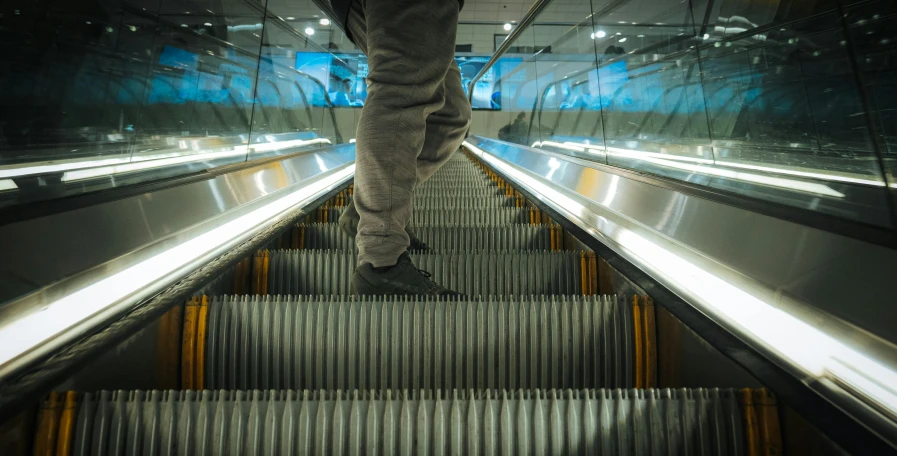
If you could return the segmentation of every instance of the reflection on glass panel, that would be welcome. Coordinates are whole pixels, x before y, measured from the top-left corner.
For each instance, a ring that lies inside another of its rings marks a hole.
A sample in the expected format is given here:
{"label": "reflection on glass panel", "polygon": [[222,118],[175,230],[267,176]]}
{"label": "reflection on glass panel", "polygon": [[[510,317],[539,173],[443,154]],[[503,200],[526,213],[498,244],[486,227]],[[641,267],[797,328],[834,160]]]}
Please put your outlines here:
{"label": "reflection on glass panel", "polygon": [[872,122],[875,135],[872,139],[879,150],[886,175],[886,181],[894,192],[897,187],[897,26],[897,2],[886,0],[860,2],[846,9],[847,32],[851,43],[855,50],[855,61],[859,70],[869,105],[868,120]]}
{"label": "reflection on glass panel", "polygon": [[[574,155],[603,160],[603,152],[591,146],[600,145],[601,134],[592,134],[592,130],[601,123],[599,98],[592,95],[597,92],[588,75],[596,70],[596,56],[594,46],[595,34],[591,18],[592,14],[591,5],[587,2],[568,3],[558,2],[548,6],[537,19],[534,26],[537,51],[535,56],[539,95],[531,124],[531,133],[537,146],[550,150],[557,150]],[[558,22],[565,18],[580,18],[580,22]]]}
{"label": "reflection on glass panel", "polygon": [[[534,58],[532,54],[535,47],[533,28],[526,28],[500,60],[493,65],[482,78],[478,80],[474,88],[471,134],[478,134],[524,145],[531,145],[529,133],[530,125],[530,117],[537,99],[536,71]],[[472,64],[479,68],[472,74],[464,76],[471,79],[483,64]]]}
{"label": "reflection on glass panel", "polygon": [[[676,2],[668,1],[651,10],[634,10],[635,5],[627,3],[611,11],[592,1],[597,12],[594,19],[597,34],[595,41],[599,64],[596,77],[599,81],[608,163],[635,168],[649,166],[654,158],[661,157],[675,162],[702,163],[714,159],[709,144],[707,115],[701,78],[701,69],[696,47],[702,26],[693,22],[693,17],[702,17],[704,12],[700,2]],[[670,175],[680,177],[679,171],[672,171]]]}
{"label": "reflection on glass panel", "polygon": [[[556,1],[542,12],[533,26],[532,70],[526,75],[525,90],[493,107],[504,112],[506,106],[535,103],[523,144],[672,178],[880,226],[893,226],[886,187],[894,185],[895,145],[894,47],[897,37],[892,37],[897,10],[894,2],[872,1],[761,2],[745,0],[657,0],[650,9],[635,1]],[[491,118],[504,119],[508,115],[496,113]],[[487,136],[501,136],[485,130]]]}
{"label": "reflection on glass panel", "polygon": [[290,10],[305,16],[290,23],[267,9],[267,3],[226,0],[205,5],[171,0],[114,1],[102,3],[44,0],[8,7],[0,17],[0,38],[7,45],[0,80],[3,111],[0,122],[0,207],[45,200],[195,172],[264,155],[292,153],[299,147],[317,147],[341,141],[340,127],[354,130],[354,119],[342,127],[331,106],[325,84],[298,70],[296,54],[315,52],[330,56],[330,49],[352,49],[342,32],[314,14],[321,12],[308,0],[289,5]]}

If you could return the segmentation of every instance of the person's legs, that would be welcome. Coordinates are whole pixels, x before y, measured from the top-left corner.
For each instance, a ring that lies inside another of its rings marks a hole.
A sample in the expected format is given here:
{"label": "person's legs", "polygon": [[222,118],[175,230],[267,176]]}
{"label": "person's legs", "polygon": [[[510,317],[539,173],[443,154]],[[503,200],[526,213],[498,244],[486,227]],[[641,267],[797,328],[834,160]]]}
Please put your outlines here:
{"label": "person's legs", "polygon": [[445,105],[440,110],[427,117],[426,134],[424,145],[421,153],[418,157],[417,166],[418,185],[424,182],[430,177],[460,148],[470,124],[471,112],[471,106],[463,89],[460,70],[453,60],[443,82],[443,91],[445,99]]}
{"label": "person's legs", "polygon": [[[445,98],[445,103],[441,109],[429,115],[426,120],[426,128],[424,144],[421,152],[417,159],[417,185],[423,183],[457,151],[462,143],[470,123],[471,108],[462,86],[460,71],[454,61],[450,66],[441,88]],[[358,232],[359,215],[352,201],[344,210],[339,220],[341,229],[354,238]],[[406,233],[409,237],[410,248],[414,250],[424,250],[428,248],[425,242],[417,238],[412,230],[406,225]]]}
{"label": "person's legs", "polygon": [[[350,13],[349,30],[369,59],[368,96],[359,121],[356,146],[355,206],[360,216],[356,241],[359,251],[359,265],[368,264],[376,268],[394,265],[410,244],[405,228],[411,216],[412,192],[419,178],[418,169],[428,135],[428,117],[444,108],[449,94],[446,85],[448,69],[455,67],[453,57],[459,7],[457,1],[437,0],[360,0]],[[435,147],[436,152],[429,152],[423,158],[426,179],[454,151]],[[437,132],[448,130],[446,123],[437,118],[433,128]],[[439,142],[438,133],[432,141]]]}

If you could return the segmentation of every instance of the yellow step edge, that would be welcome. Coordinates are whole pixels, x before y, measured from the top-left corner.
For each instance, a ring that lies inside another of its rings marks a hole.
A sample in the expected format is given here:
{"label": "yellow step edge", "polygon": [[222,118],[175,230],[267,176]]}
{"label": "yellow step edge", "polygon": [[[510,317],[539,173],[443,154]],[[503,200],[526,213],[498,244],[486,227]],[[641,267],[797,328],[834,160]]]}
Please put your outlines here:
{"label": "yellow step edge", "polygon": [[744,388],[739,393],[739,402],[743,416],[744,437],[746,444],[746,456],[778,456],[783,454],[783,449],[777,403],[775,396],[765,388],[756,389]]}
{"label": "yellow step edge", "polygon": [[595,253],[590,251],[586,254],[588,263],[589,295],[598,295],[598,273],[597,258]]}
{"label": "yellow step edge", "polygon": [[183,307],[179,305],[169,310],[160,318],[157,332],[156,357],[156,388],[164,390],[177,389],[180,383],[179,375],[181,350],[180,343],[183,331]]}
{"label": "yellow step edge", "polygon": [[266,250],[263,257],[262,261],[262,265],[261,271],[259,275],[259,282],[260,294],[264,295],[268,295],[268,276],[270,260],[270,256],[268,251]]}
{"label": "yellow step edge", "polygon": [[645,378],[643,335],[643,322],[642,313],[639,296],[633,295],[631,299],[634,327],[634,348],[635,370],[635,388],[645,388],[646,383]]}
{"label": "yellow step edge", "polygon": [[653,301],[649,296],[632,295],[631,302],[633,313],[634,334],[635,382],[635,388],[658,388],[657,371],[657,358],[655,309]]}
{"label": "yellow step edge", "polygon": [[196,373],[195,371],[196,363],[196,345],[200,304],[200,300],[194,296],[185,306],[183,333],[181,347],[181,389],[194,389]]}
{"label": "yellow step edge", "polygon": [[57,392],[51,392],[41,404],[38,414],[37,422],[37,426],[34,439],[33,455],[38,456],[51,456],[56,454],[56,445],[59,429],[59,425],[63,409],[63,405],[62,395]]}
{"label": "yellow step edge", "polygon": [[204,390],[204,384],[205,350],[205,343],[207,338],[208,302],[208,296],[201,296],[199,311],[197,319],[197,323],[194,362],[194,380],[193,389],[198,390]]}
{"label": "yellow step edge", "polygon": [[658,387],[658,381],[657,374],[658,370],[656,328],[656,317],[655,306],[653,300],[650,296],[640,296],[642,322],[644,369],[645,388],[654,388]]}
{"label": "yellow step edge", "polygon": [[580,252],[580,264],[581,286],[581,295],[588,295],[588,280],[587,261],[586,257],[585,252]]}
{"label": "yellow step edge", "polygon": [[74,441],[75,425],[78,414],[78,394],[73,391],[67,391],[65,395],[65,399],[60,421],[59,426],[56,444],[56,450],[55,454],[58,456],[68,456],[73,453],[74,445]]}

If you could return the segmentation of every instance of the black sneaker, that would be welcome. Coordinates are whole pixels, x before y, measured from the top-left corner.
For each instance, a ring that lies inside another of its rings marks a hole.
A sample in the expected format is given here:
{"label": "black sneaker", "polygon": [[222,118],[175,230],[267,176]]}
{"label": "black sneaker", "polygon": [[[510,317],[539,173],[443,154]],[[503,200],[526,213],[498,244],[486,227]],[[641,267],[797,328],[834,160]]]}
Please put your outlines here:
{"label": "black sneaker", "polygon": [[441,286],[432,281],[430,273],[420,270],[413,264],[407,251],[399,257],[396,265],[391,267],[375,268],[368,264],[363,264],[356,269],[353,279],[353,288],[355,293],[359,295],[421,295],[444,296],[461,296],[461,294]]}
{"label": "black sneaker", "polygon": [[[354,239],[357,233],[359,220],[359,215],[352,201],[340,215],[338,223],[342,231]],[[410,240],[409,250],[415,250],[426,251],[430,250],[429,246],[418,238],[410,228],[406,227],[405,231],[408,235]]]}

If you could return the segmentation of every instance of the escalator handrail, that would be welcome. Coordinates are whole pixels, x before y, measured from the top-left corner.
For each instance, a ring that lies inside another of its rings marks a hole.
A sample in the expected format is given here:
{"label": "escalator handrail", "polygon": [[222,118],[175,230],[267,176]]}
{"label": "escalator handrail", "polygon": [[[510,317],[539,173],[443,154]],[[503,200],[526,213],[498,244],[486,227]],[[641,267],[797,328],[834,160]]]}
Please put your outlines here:
{"label": "escalator handrail", "polygon": [[477,81],[482,78],[485,74],[508,50],[524,31],[528,29],[539,15],[553,0],[536,0],[522,18],[517,22],[517,27],[513,29],[493,54],[490,59],[468,84],[468,94],[469,100],[473,100],[473,90]]}

